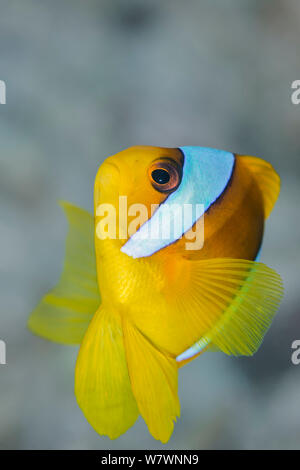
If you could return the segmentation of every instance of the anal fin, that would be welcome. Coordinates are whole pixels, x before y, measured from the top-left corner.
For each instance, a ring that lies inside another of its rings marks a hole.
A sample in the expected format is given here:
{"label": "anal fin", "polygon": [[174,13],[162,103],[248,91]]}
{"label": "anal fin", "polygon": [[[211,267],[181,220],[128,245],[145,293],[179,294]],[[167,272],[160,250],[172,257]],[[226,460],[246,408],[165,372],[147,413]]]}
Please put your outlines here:
{"label": "anal fin", "polygon": [[88,328],[80,348],[77,360],[75,374],[75,392],[78,403],[88,421],[97,432],[109,436],[112,440],[118,437],[134,424],[138,416],[138,409],[131,388],[123,341],[123,334],[120,316],[108,308],[101,306],[94,316]]}
{"label": "anal fin", "polygon": [[178,384],[178,366],[175,359],[166,355],[155,347],[139,330],[128,321],[124,320],[123,324],[126,352],[130,378],[132,389],[138,405],[139,410],[145,421],[152,436],[156,439],[160,440],[164,443],[168,441],[173,430],[176,418],[180,413],[180,406],[177,392]]}

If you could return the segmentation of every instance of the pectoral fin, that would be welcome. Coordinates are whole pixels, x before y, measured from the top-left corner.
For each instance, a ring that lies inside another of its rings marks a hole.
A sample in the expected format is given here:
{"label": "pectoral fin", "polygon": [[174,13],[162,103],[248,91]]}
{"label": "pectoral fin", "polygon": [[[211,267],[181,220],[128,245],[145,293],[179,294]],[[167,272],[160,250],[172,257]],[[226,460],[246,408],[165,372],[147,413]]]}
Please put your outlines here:
{"label": "pectoral fin", "polygon": [[45,295],[30,316],[28,326],[32,332],[45,338],[56,342],[68,344],[77,344],[81,342],[90,321],[100,303],[100,297],[97,282],[94,243],[94,219],[90,213],[67,202],[61,202],[60,204],[64,210],[69,223],[69,230],[66,241],[66,251],[63,271],[59,283],[49,292]]}
{"label": "pectoral fin", "polygon": [[197,354],[206,348],[214,350],[218,349],[229,355],[252,355],[259,347],[270,325],[277,310],[283,294],[283,288],[280,276],[273,270],[261,263],[245,260],[223,258],[225,259],[211,259],[192,263],[189,287],[194,293],[194,301],[189,310],[187,307],[186,322],[190,315],[194,321],[197,316],[199,331],[203,331],[197,342],[177,357],[179,363]]}

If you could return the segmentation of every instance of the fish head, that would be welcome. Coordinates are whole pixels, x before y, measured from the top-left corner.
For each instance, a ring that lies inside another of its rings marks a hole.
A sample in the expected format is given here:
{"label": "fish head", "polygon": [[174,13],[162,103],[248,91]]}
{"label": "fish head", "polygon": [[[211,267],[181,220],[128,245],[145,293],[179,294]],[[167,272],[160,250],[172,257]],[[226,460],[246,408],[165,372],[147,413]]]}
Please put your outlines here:
{"label": "fish head", "polygon": [[134,146],[109,157],[103,162],[98,171],[95,182],[95,213],[104,217],[106,208],[112,207],[112,213],[116,219],[116,238],[123,240],[122,244],[148,220],[159,205],[163,203],[171,193],[177,189],[181,182],[183,162],[183,155],[180,149],[145,146]]}
{"label": "fish head", "polygon": [[[188,247],[193,251],[202,249],[204,241],[204,215],[209,208],[222,194],[230,181],[234,166],[235,158],[232,153],[220,150],[202,147],[190,147],[168,148],[141,146],[135,146],[109,157],[102,164],[97,174],[95,186],[95,206],[96,216],[104,214],[103,208],[106,204],[113,205],[112,218],[116,220],[116,230],[112,230],[112,236],[122,241],[121,251],[133,258],[149,257],[165,248],[167,252]],[[202,221],[196,234],[190,232],[197,221]],[[190,240],[190,233],[196,241],[196,245],[187,245],[186,239]]]}

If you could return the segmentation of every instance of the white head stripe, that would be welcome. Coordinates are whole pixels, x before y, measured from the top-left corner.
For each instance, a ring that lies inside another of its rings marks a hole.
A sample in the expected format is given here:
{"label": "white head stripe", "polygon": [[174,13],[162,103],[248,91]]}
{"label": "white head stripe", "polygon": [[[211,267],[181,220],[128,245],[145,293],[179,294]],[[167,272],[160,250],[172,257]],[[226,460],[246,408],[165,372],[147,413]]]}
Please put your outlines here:
{"label": "white head stripe", "polygon": [[[163,248],[176,241],[194,225],[194,224],[222,193],[226,187],[231,176],[234,164],[234,155],[231,153],[214,149],[199,147],[179,147],[184,155],[184,161],[182,179],[178,188],[160,205],[151,218],[144,223],[140,228],[124,245],[121,249],[121,251],[134,258],[150,256],[154,253]],[[171,223],[171,230],[169,236],[159,238],[151,236],[151,234],[158,233],[162,233],[162,225],[166,216],[170,217]],[[191,204],[194,208],[192,218],[188,218],[182,217],[182,209],[185,204]]]}

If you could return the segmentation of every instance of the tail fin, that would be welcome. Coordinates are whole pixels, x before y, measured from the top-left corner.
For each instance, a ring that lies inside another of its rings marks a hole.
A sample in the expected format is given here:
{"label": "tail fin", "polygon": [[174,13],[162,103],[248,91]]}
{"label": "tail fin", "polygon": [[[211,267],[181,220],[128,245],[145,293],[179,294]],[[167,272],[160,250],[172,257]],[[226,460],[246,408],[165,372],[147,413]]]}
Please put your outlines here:
{"label": "tail fin", "polygon": [[180,415],[180,407],[177,390],[178,388],[178,367],[175,358],[166,355],[160,351],[134,326],[128,321],[124,320],[123,324],[127,361],[132,389],[138,405],[139,410],[147,425],[150,432],[154,438],[166,443],[172,434],[176,417]]}
{"label": "tail fin", "polygon": [[134,424],[138,416],[138,408],[132,392],[125,355],[121,322],[119,315],[110,311],[102,305],[94,316],[89,326],[80,348],[77,360],[75,374],[75,392],[78,403],[88,421],[99,434],[106,435],[113,439],[118,437]]}
{"label": "tail fin", "polygon": [[69,223],[69,230],[66,241],[66,250],[64,266],[60,280],[56,287],[45,295],[30,316],[28,326],[32,332],[45,338],[57,342],[67,344],[77,344],[81,342],[92,316],[99,306],[100,302],[100,296],[97,282],[94,243],[94,220],[91,214],[86,211],[67,202],[61,202],[60,204],[64,210]]}

